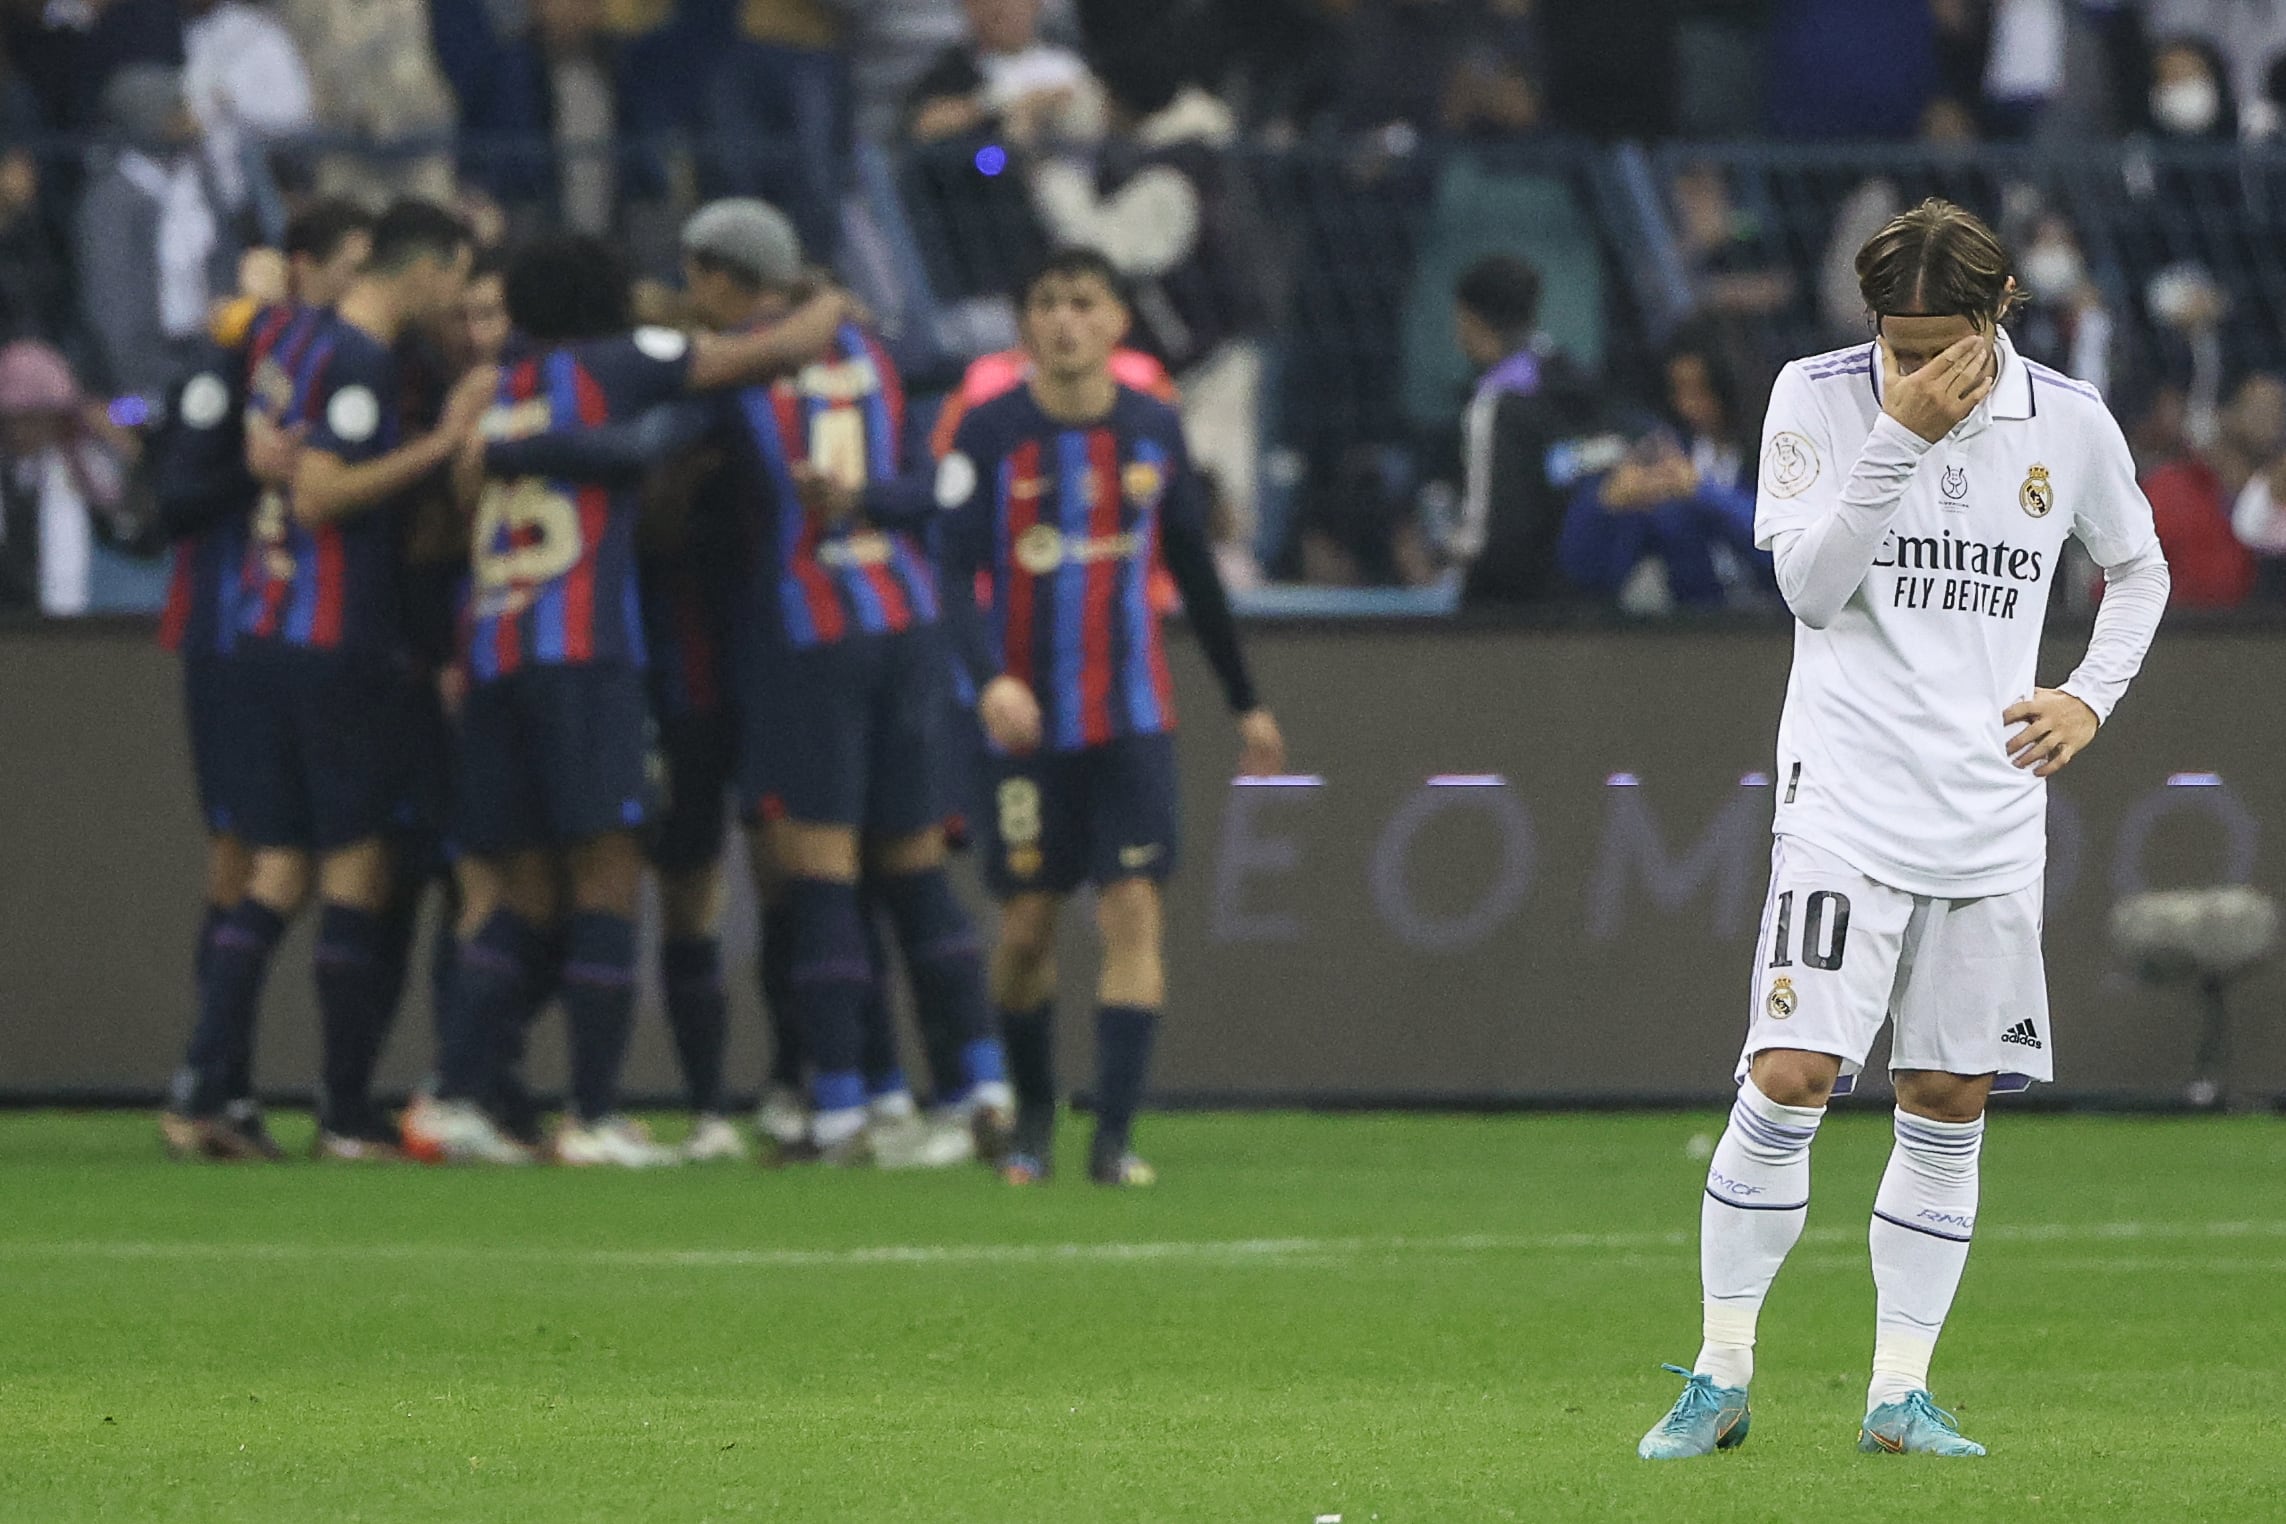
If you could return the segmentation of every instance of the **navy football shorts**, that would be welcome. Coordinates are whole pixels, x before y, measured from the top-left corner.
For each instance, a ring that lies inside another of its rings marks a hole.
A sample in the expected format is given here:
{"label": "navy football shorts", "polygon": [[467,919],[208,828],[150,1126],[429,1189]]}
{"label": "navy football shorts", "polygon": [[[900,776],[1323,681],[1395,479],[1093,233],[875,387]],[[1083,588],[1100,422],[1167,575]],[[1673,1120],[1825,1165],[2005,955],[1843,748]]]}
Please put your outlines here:
{"label": "navy football shorts", "polygon": [[246,725],[239,711],[242,668],[237,659],[212,653],[186,655],[183,660],[185,714],[197,800],[209,834],[236,834],[240,807],[237,801],[243,790],[236,739]]}
{"label": "navy football shorts", "polygon": [[665,797],[660,815],[646,844],[647,855],[656,868],[672,873],[696,871],[716,863],[723,849],[728,821],[728,802],[735,757],[733,722],[727,712],[675,713],[655,710],[659,748],[663,764]]}
{"label": "navy football shorts", "polygon": [[759,661],[744,708],[740,787],[747,808],[763,818],[849,827],[886,837],[913,835],[941,823],[944,813],[942,728],[948,667],[940,633],[932,626],[892,634],[859,636],[806,649],[776,648]]}
{"label": "navy football shorts", "polygon": [[615,830],[641,830],[657,814],[652,727],[640,670],[615,664],[532,666],[471,687],[462,709],[454,836],[456,848],[479,857],[497,857],[514,851],[565,848]]}
{"label": "navy football shorts", "polygon": [[234,719],[220,765],[236,833],[255,846],[327,852],[382,835],[393,826],[405,798],[405,674],[398,665],[378,658],[256,642],[240,648],[228,712]]}
{"label": "navy football shorts", "polygon": [[985,870],[989,886],[1000,899],[1033,892],[1067,894],[1084,884],[1102,886],[1137,877],[1163,882],[1173,870],[1176,855],[1178,791],[1171,734],[1129,736],[1075,752],[1041,752],[1025,757],[991,757],[987,766],[992,791],[985,810]]}

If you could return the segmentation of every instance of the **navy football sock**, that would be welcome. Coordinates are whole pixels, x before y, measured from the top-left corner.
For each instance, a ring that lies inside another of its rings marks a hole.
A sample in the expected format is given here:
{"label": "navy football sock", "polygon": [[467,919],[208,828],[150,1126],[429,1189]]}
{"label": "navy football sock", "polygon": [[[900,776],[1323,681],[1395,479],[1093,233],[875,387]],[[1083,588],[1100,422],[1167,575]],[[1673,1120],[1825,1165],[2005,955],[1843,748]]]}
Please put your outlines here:
{"label": "navy football sock", "polygon": [[973,924],[942,867],[882,879],[882,895],[895,925],[923,1027],[960,1052],[960,1076],[956,1092],[941,1099],[963,1099],[976,1085],[1006,1080],[1006,1064],[994,1024]]}
{"label": "navy football sock", "polygon": [[248,898],[224,915],[211,940],[201,992],[199,1014],[186,1057],[186,1080],[175,1099],[179,1109],[197,1117],[219,1114],[226,1102],[251,1092],[251,1063],[260,996],[276,946],[287,922],[270,908]]}
{"label": "navy football sock", "polygon": [[194,997],[207,978],[211,947],[214,935],[227,917],[228,908],[209,901],[203,908],[194,953]]}
{"label": "navy football sock", "polygon": [[719,938],[711,936],[670,939],[663,944],[661,958],[667,1017],[693,1113],[708,1114],[720,1111],[724,1054],[727,1036],[726,1000],[721,977]]}
{"label": "navy football sock", "polygon": [[866,1078],[868,1094],[875,1097],[905,1093],[910,1088],[901,1063],[894,1013],[889,1000],[889,959],[874,898],[862,884],[859,893],[859,913],[872,980],[860,1014],[860,1066]]}
{"label": "navy football sock", "polygon": [[1097,1059],[1095,1159],[1115,1159],[1126,1151],[1147,1078],[1159,1013],[1154,1010],[1124,1005],[1103,1005],[1097,1011]]}
{"label": "navy football sock", "polygon": [[570,1035],[573,1111],[582,1122],[594,1123],[617,1113],[619,1080],[632,1027],[636,965],[635,925],[628,918],[592,910],[573,914],[567,927],[561,989]]}
{"label": "navy football sock", "polygon": [[471,937],[461,941],[439,1047],[438,1099],[481,1102],[490,1098],[494,1089],[503,1030],[521,1020],[527,990],[543,957],[544,939],[539,931],[512,911],[496,910]]}
{"label": "navy football sock", "polygon": [[817,1111],[845,1111],[864,1103],[865,1091],[861,1070],[863,1004],[876,979],[866,949],[857,893],[854,884],[798,877],[787,886],[794,953],[789,982],[803,1043],[813,1069],[812,1100]]}
{"label": "navy football sock", "polygon": [[768,1083],[785,1088],[800,1089],[807,1064],[791,988],[791,974],[794,962],[794,938],[789,900],[783,896],[777,903],[762,907],[758,969],[764,1016],[772,1039]]}
{"label": "navy football sock", "polygon": [[535,944],[532,961],[518,990],[512,1017],[501,1023],[493,1035],[493,1068],[486,1106],[497,1121],[513,1135],[527,1142],[538,1142],[541,1136],[542,1113],[538,1100],[529,1090],[522,1071],[530,1034],[547,1005],[554,999],[560,987],[563,958],[562,937],[543,934]]}
{"label": "navy football sock", "polygon": [[[371,1080],[386,1040],[401,979],[401,943],[385,918],[354,907],[327,904],[322,913],[314,958],[321,1022],[322,1053],[319,1123],[333,1132],[355,1136],[366,1134],[376,1123],[370,1098]],[[399,978],[392,980],[392,962]]]}
{"label": "navy football sock", "polygon": [[1054,1003],[1050,1001],[1028,1010],[1003,1009],[999,1014],[1009,1068],[1018,1100],[1018,1146],[1021,1151],[1040,1155],[1052,1144],[1057,1096],[1053,1052]]}

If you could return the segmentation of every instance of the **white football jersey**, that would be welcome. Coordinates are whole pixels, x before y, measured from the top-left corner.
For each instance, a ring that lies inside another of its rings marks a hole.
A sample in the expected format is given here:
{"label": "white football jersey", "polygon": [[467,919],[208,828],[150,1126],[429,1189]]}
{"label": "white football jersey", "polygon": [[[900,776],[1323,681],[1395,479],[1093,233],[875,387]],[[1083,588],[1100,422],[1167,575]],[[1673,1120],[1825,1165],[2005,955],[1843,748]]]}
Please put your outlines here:
{"label": "white football jersey", "polygon": [[[1825,629],[1799,624],[1777,749],[1775,832],[1823,847],[1878,881],[1920,895],[1961,897],[2012,892],[2040,878],[2045,862],[2046,782],[2008,760],[2003,710],[2032,695],[2042,627],[2067,536],[2075,536],[2107,568],[2157,549],[2153,521],[2122,434],[2094,388],[2020,357],[2002,333],[1996,384],[1984,403],[1913,465],[1897,514],[1863,581]],[[1788,364],[1775,385],[1765,426],[1755,519],[1760,546],[1832,512],[1881,415],[1879,355],[1871,343]],[[2082,694],[2103,716],[2109,701]]]}

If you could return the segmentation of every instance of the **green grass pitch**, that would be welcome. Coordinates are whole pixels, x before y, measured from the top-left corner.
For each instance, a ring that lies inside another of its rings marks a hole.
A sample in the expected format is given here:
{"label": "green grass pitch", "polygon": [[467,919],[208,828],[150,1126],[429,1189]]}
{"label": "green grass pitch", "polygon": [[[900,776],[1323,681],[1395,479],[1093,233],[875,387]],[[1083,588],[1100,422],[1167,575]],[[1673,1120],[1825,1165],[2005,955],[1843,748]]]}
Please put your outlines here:
{"label": "green grass pitch", "polygon": [[1686,1144],[1720,1123],[1713,1114],[1467,1118],[1270,1115],[1148,1118],[1144,1135],[1166,1178],[1155,1193],[1106,1194],[1074,1181],[1017,1193],[985,1176],[774,1174],[726,1165],[651,1175],[165,1166],[145,1117],[0,1115],[0,1520],[282,1520],[1316,1521],[1948,1519],[2286,1519],[2286,1120],[2085,1119],[1999,1114],[1989,1138],[1981,1235],[1936,1370],[1937,1394],[1994,1453],[1979,1463],[1856,1454],[1872,1309],[1863,1225],[1889,1142],[1884,1115],[1859,1106],[1820,1135],[1810,1229],[1764,1315],[1752,1440],[1738,1453],[1666,1467],[1637,1462],[1631,1447],[1677,1390],[1656,1365],[1697,1349],[1695,1228],[1703,1169]]}

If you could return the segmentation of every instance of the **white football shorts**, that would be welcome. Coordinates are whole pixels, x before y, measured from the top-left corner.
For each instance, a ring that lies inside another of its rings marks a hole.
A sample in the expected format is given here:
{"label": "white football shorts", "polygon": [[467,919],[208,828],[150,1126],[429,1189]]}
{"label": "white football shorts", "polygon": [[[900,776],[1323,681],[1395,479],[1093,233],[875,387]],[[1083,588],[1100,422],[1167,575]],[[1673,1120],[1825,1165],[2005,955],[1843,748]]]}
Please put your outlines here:
{"label": "white football shorts", "polygon": [[1957,899],[1916,895],[1876,882],[1828,851],[1783,835],[1773,845],[1771,886],[1758,939],[1749,1032],[1736,1075],[1743,1080],[1754,1055],[1766,1049],[1798,1049],[1841,1057],[1844,1076],[1856,1075],[1885,1021],[1894,1021],[1890,1068],[1970,1075],[1998,1073],[2000,1091],[2052,1078],[2052,1042],[2041,944],[2043,883],[2009,893]]}

